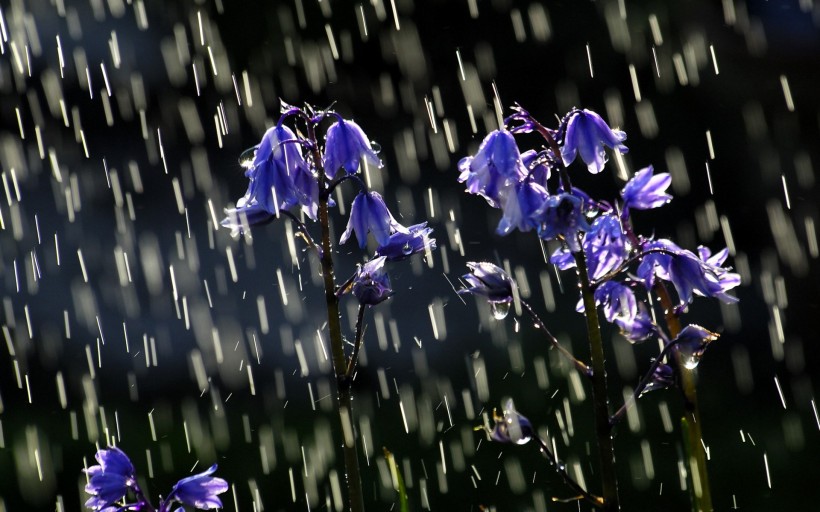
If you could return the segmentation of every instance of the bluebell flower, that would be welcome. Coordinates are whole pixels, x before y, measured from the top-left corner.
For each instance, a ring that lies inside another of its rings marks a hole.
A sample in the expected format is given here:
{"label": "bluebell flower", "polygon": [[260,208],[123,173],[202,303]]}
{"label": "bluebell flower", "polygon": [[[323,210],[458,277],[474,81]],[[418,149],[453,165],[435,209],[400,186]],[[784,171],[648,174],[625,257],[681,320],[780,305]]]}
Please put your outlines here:
{"label": "bluebell flower", "polygon": [[640,397],[646,393],[651,391],[673,387],[675,383],[674,378],[674,371],[672,367],[663,363],[658,363],[648,383],[640,393]]}
{"label": "bluebell flower", "polygon": [[191,506],[200,509],[211,509],[222,508],[222,503],[218,495],[228,490],[228,484],[224,479],[210,476],[218,469],[215,463],[207,470],[201,473],[179,480],[173,488],[166,501],[168,503],[175,500],[185,505]]}
{"label": "bluebell flower", "polygon": [[291,129],[283,125],[277,125],[267,131],[248,166],[245,176],[250,180],[246,194],[237,201],[236,208],[225,210],[227,217],[220,222],[223,226],[231,228],[233,237],[242,232],[249,226],[270,222],[281,211],[300,205],[307,215],[315,221],[318,205],[318,182],[309,169],[302,155],[301,145]]}
{"label": "bluebell flower", "polygon": [[500,235],[506,235],[516,228],[524,233],[540,226],[540,219],[546,205],[549,194],[546,189],[534,181],[528,179],[514,185],[504,201],[503,206],[503,216],[495,232]]}
{"label": "bluebell flower", "polygon": [[398,231],[389,236],[387,243],[378,247],[375,253],[376,256],[384,256],[390,261],[400,261],[414,254],[437,248],[436,247],[436,239],[429,236],[432,232],[432,228],[427,227],[427,222],[409,226],[406,233]]}
{"label": "bluebell flower", "polygon": [[[698,252],[707,258],[705,260],[689,251],[682,249],[669,240],[662,239],[646,243],[643,248],[645,254],[636,272],[649,290],[653,286],[655,277],[671,282],[675,287],[681,306],[688,304],[692,301],[694,294],[717,298],[726,303],[735,303],[738,299],[725,292],[740,284],[740,276],[720,266],[725,260],[727,253],[723,251],[713,256],[704,247]],[[646,252],[655,249],[665,252]]]}
{"label": "bluebell flower", "polygon": [[367,236],[368,232],[372,233],[379,246],[384,246],[389,243],[391,235],[395,233],[409,234],[408,229],[397,222],[390,212],[380,194],[374,191],[360,192],[352,202],[348,224],[340,239],[340,243],[345,243],[354,231],[361,248],[365,248],[367,243]]}
{"label": "bluebell flower", "polygon": [[529,179],[546,189],[547,187],[547,182],[551,175],[551,168],[547,160],[547,151],[536,152],[535,150],[528,150],[521,154],[521,161],[528,173]]}
{"label": "bluebell flower", "polygon": [[720,336],[698,325],[691,324],[684,327],[674,341],[680,354],[682,363],[686,368],[691,370],[696,368],[709,344]]}
{"label": "bluebell flower", "polygon": [[467,193],[481,195],[492,207],[499,208],[512,186],[522,180],[526,175],[526,171],[521,160],[520,152],[512,134],[505,130],[496,130],[487,135],[482,142],[475,156],[469,156],[461,159],[458,165],[460,173],[458,181],[467,183]]}
{"label": "bluebell flower", "polygon": [[604,145],[625,154],[628,150],[622,143],[626,138],[626,134],[619,130],[610,128],[604,120],[595,112],[588,110],[580,110],[576,109],[569,113],[562,121],[563,126],[565,123],[563,144],[561,148],[562,157],[565,165],[569,166],[580,152],[581,159],[587,164],[589,172],[596,174],[602,170],[607,160]]}
{"label": "bluebell flower", "polygon": [[552,253],[549,258],[549,262],[554,265],[560,270],[566,270],[577,267],[573,253],[569,249],[564,246],[561,246]]}
{"label": "bluebell flower", "polygon": [[629,251],[627,241],[617,216],[608,213],[597,217],[585,235],[583,245],[587,260],[588,272],[591,279],[595,280],[600,278],[615,269],[625,261]]}
{"label": "bluebell flower", "polygon": [[548,240],[562,237],[572,252],[580,251],[578,236],[579,232],[588,230],[589,226],[582,211],[582,200],[575,195],[564,193],[553,195],[547,199],[543,213],[539,234],[540,238]]}
{"label": "bluebell flower", "polygon": [[524,416],[520,414],[515,410],[512,399],[506,399],[504,402],[503,410],[501,415],[494,411],[493,419],[494,421],[494,427],[489,432],[491,439],[497,442],[510,443],[522,445],[527,443],[536,435],[530,421]]}
{"label": "bluebell flower", "polygon": [[672,196],[665,191],[671,183],[671,177],[669,173],[661,173],[653,176],[653,167],[650,165],[636,173],[626,184],[621,191],[621,195],[624,201],[624,214],[626,215],[630,208],[634,209],[643,210],[655,208],[663,205],[671,201]]}
{"label": "bluebell flower", "polygon": [[[606,281],[597,288],[594,293],[596,304],[602,307],[606,320],[618,326],[621,332],[629,341],[634,343],[642,341],[655,333],[655,327],[649,314],[643,305],[637,301],[633,290],[628,286],[616,281]],[[577,309],[583,313],[583,304],[580,300]]]}
{"label": "bluebell flower", "polygon": [[489,262],[468,262],[467,265],[471,273],[463,275],[462,279],[468,284],[467,288],[458,291],[459,295],[469,293],[487,298],[490,303],[509,303],[513,301],[513,292],[514,282],[511,278],[503,269]]}
{"label": "bluebell flower", "polygon": [[371,260],[360,266],[352,283],[352,293],[358,300],[360,304],[373,306],[379,304],[393,295],[389,278],[384,266],[387,259],[384,255]]}
{"label": "bluebell flower", "polygon": [[98,450],[95,457],[99,464],[91,466],[86,470],[89,480],[85,488],[85,492],[93,496],[86,501],[85,506],[95,511],[99,511],[111,506],[116,502],[124,498],[130,489],[134,489],[136,485],[136,477],[134,467],[127,455],[117,447],[109,447],[111,448]]}
{"label": "bluebell flower", "polygon": [[325,173],[330,179],[334,178],[338,170],[342,168],[349,174],[355,174],[358,170],[362,157],[370,164],[378,168],[382,166],[381,162],[364,132],[356,123],[337,116],[337,121],[327,130],[325,148],[323,159],[323,165]]}

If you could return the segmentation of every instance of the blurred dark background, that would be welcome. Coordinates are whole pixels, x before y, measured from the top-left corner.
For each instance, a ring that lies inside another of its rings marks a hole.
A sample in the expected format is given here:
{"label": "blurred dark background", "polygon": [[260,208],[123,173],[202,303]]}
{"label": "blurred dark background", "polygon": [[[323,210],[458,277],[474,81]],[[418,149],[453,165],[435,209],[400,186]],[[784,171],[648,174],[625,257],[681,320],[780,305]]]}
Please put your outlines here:
{"label": "blurred dark background", "polygon": [[[155,499],[179,478],[216,462],[233,489],[223,497],[226,510],[337,510],[332,486],[343,479],[329,365],[317,266],[283,221],[254,229],[252,242],[213,226],[248,186],[237,159],[278,117],[279,101],[333,107],[356,121],[379,146],[386,167],[367,176],[405,225],[428,220],[440,247],[427,262],[420,257],[390,268],[396,296],[372,311],[355,392],[369,510],[397,509],[381,446],[395,454],[407,483],[412,510],[578,510],[578,504],[551,501],[571,494],[533,447],[492,444],[474,427],[507,396],[535,424],[556,438],[558,453],[597,490],[589,394],[527,321],[493,321],[488,308],[453,292],[468,260],[509,264],[553,332],[584,359],[588,352],[570,273],[557,278],[532,234],[493,235],[500,215],[457,183],[456,163],[497,126],[496,95],[505,109],[517,101],[549,126],[573,105],[593,109],[629,134],[622,168],[631,173],[650,164],[673,175],[673,203],[637,217],[638,230],[676,239],[681,246],[731,247],[730,262],[743,277],[737,307],[700,299],[686,318],[722,334],[699,367],[703,431],[716,510],[814,509],[820,431],[814,395],[819,357],[813,320],[818,316],[817,221],[819,9],[812,1],[566,1],[313,1],[262,2],[117,0],[3,0],[0,4],[0,269],[3,303],[0,372],[0,510],[83,510],[85,475],[97,447],[112,439],[132,457],[147,492]],[[616,445],[623,510],[688,510],[688,492],[682,489],[679,396],[672,390],[650,393],[617,432]],[[652,343],[634,347],[607,329],[610,397],[617,408],[658,350]],[[623,182],[614,161],[595,178],[576,167],[576,183],[595,196],[615,197]],[[340,248],[337,274],[344,280],[365,256],[351,244]],[[351,339],[355,305],[343,302],[343,325]],[[335,232],[343,230],[347,215],[336,214]]]}

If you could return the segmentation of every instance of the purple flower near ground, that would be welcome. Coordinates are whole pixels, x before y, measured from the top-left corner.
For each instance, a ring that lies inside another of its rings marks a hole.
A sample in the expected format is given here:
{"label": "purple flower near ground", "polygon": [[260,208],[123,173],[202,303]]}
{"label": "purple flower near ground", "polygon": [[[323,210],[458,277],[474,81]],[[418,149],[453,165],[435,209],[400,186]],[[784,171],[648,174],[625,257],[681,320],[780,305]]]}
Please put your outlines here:
{"label": "purple flower near ground", "polygon": [[466,184],[468,193],[482,195],[492,207],[499,208],[503,203],[512,186],[522,180],[526,175],[526,171],[521,160],[521,156],[513,136],[508,130],[496,130],[487,135],[482,142],[476,155],[463,158],[458,165],[460,173],[458,181]]}
{"label": "purple flower near ground", "polygon": [[129,490],[134,489],[136,482],[135,469],[127,455],[117,447],[109,447],[111,448],[98,450],[95,457],[99,464],[91,466],[86,470],[89,480],[85,488],[85,492],[93,496],[86,501],[85,506],[93,510],[98,511],[105,509],[125,497]]}
{"label": "purple flower near ground", "polygon": [[628,150],[622,143],[626,138],[626,134],[619,130],[610,128],[604,120],[594,111],[576,109],[569,113],[561,122],[566,124],[561,152],[564,163],[567,167],[573,162],[578,154],[587,165],[589,172],[596,174],[602,170],[607,160],[604,145],[625,154]]}
{"label": "purple flower near ground", "polygon": [[504,443],[512,443],[520,445],[526,444],[534,437],[535,433],[530,421],[524,416],[520,414],[515,410],[512,399],[505,399],[502,415],[494,414],[494,425],[489,433],[492,440]]}
{"label": "purple flower near ground", "polygon": [[390,283],[389,277],[384,267],[387,258],[384,255],[371,260],[359,267],[352,284],[352,293],[358,300],[360,304],[373,306],[378,304],[389,298],[393,293]]}
{"label": "purple flower near ground", "polygon": [[571,251],[576,252],[580,250],[580,245],[578,239],[579,232],[589,230],[589,225],[581,210],[582,206],[582,200],[576,196],[568,193],[562,193],[558,195],[550,196],[546,201],[539,233],[540,238],[548,240],[557,238],[561,236]]}
{"label": "purple flower near ground", "polygon": [[198,509],[209,509],[222,508],[222,503],[218,495],[228,490],[228,484],[224,479],[210,476],[217,470],[217,465],[213,464],[207,471],[179,480],[170,493],[165,503],[170,503],[173,499],[185,505],[194,507]]}
{"label": "purple flower near ground", "polygon": [[334,178],[338,170],[342,168],[349,174],[355,174],[358,170],[362,157],[369,163],[377,168],[382,166],[381,162],[364,132],[356,123],[337,116],[338,120],[327,130],[323,164],[325,173],[330,179]]}
{"label": "purple flower near ground", "polygon": [[384,256],[390,261],[400,261],[414,254],[437,248],[436,247],[436,239],[429,236],[433,229],[428,227],[425,221],[424,223],[413,225],[407,228],[407,232],[396,232],[389,236],[388,241],[383,245],[379,246],[374,256]]}
{"label": "purple flower near ground", "polygon": [[621,195],[624,201],[624,214],[626,216],[629,208],[643,210],[655,208],[663,205],[671,201],[672,196],[665,191],[671,183],[671,177],[669,173],[661,173],[653,176],[653,167],[650,165],[636,173],[626,184],[621,191]]}
{"label": "purple flower near ground", "polygon": [[468,262],[467,265],[471,273],[463,275],[462,278],[468,285],[469,287],[458,291],[459,295],[468,293],[484,297],[491,303],[508,303],[513,301],[513,290],[514,282],[504,270],[494,264],[487,262]]}
{"label": "purple flower near ground", "polygon": [[367,244],[367,236],[368,232],[372,233],[378,244],[384,246],[389,243],[391,235],[396,233],[409,234],[408,229],[397,222],[388,209],[381,195],[374,191],[360,192],[352,202],[348,224],[340,239],[340,243],[345,243],[354,232],[361,248],[365,248]]}

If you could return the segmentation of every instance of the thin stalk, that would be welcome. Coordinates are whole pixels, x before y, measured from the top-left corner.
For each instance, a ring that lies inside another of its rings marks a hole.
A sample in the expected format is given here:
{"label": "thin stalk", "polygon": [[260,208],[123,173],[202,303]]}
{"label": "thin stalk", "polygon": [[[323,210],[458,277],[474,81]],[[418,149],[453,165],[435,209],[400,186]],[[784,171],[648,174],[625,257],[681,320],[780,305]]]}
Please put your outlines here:
{"label": "thin stalk", "polygon": [[562,354],[568,361],[572,363],[579,372],[588,377],[591,377],[592,371],[588,365],[574,357],[566,348],[561,345],[557,339],[549,330],[541,319],[527,302],[521,299],[520,302],[537,326],[544,331],[552,346]]}
{"label": "thin stalk", "polygon": [[[689,480],[693,512],[711,512],[713,509],[710,486],[708,477],[705,452],[702,442],[702,433],[696,386],[696,371],[688,369],[682,364],[679,351],[676,351],[676,359],[681,381],[681,388],[684,400],[684,414],[681,420],[683,435],[683,442],[689,468]],[[659,283],[655,286],[655,290],[660,299],[671,339],[677,337],[681,330],[681,325],[666,287]]]}
{"label": "thin stalk", "polygon": [[586,490],[567,472],[565,464],[558,459],[556,455],[545,441],[536,435],[532,437],[537,443],[540,451],[556,469],[556,470],[570,488],[579,495],[569,499],[564,499],[556,500],[563,502],[582,499],[588,502],[596,508],[602,508],[605,504],[602,498],[591,493]]}
{"label": "thin stalk", "polygon": [[621,420],[629,408],[634,404],[651,380],[655,371],[671,349],[677,344],[677,340],[673,340],[666,345],[657,357],[652,363],[630,397],[610,418],[610,423],[613,427]]}
{"label": "thin stalk", "polygon": [[612,512],[620,510],[615,462],[614,444],[611,435],[610,419],[608,401],[604,350],[599,320],[595,300],[590,285],[586,262],[583,252],[579,251],[574,254],[584,307],[584,314],[586,321],[591,354],[592,374],[591,378],[592,386],[592,394],[597,442],[599,453],[601,477],[604,503],[602,509],[608,512]]}
{"label": "thin stalk", "polygon": [[347,379],[352,379],[358,359],[358,357],[362,342],[365,328],[364,327],[364,316],[367,306],[363,304],[359,304],[355,334],[355,339],[353,352],[348,361],[345,375]]}
{"label": "thin stalk", "polygon": [[319,222],[321,226],[321,244],[322,250],[320,255],[328,319],[329,338],[331,346],[333,367],[337,385],[340,422],[343,434],[343,450],[345,465],[349,508],[350,512],[364,512],[364,506],[360,472],[352,410],[352,382],[346,375],[347,368],[340,319],[339,301],[336,293],[329,220],[328,195],[324,190],[326,182],[314,126],[312,122],[307,122],[308,137],[312,144],[313,159],[320,182],[319,207]]}

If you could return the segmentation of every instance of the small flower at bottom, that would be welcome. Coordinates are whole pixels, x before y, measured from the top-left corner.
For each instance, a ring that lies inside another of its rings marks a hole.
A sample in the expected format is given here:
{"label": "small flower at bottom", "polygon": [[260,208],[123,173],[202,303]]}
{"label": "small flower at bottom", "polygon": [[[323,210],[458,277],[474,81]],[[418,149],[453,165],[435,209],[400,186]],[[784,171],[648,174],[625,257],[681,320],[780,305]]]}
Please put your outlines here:
{"label": "small flower at bottom", "polygon": [[510,443],[521,445],[528,443],[535,435],[531,422],[525,417],[516,411],[512,399],[507,398],[504,402],[503,410],[500,416],[495,410],[493,415],[494,425],[489,432],[491,439],[497,442]]}
{"label": "small flower at bottom", "polygon": [[112,506],[116,502],[124,498],[130,489],[134,489],[136,482],[135,469],[127,455],[117,447],[109,447],[111,448],[98,450],[95,457],[99,464],[90,467],[85,471],[89,477],[89,481],[85,488],[85,492],[93,496],[86,501],[85,506],[96,511],[100,511]]}
{"label": "small flower at bottom", "polygon": [[168,497],[167,502],[175,500],[183,504],[201,509],[209,509],[222,508],[222,501],[216,496],[228,490],[228,483],[223,479],[211,476],[217,469],[216,463],[207,470],[201,473],[179,480],[172,490]]}
{"label": "small flower at bottom", "polygon": [[371,260],[363,265],[359,267],[351,286],[353,295],[359,300],[360,304],[374,306],[384,301],[393,295],[388,274],[383,266],[387,260],[386,256],[381,256]]}
{"label": "small flower at bottom", "polygon": [[674,386],[674,371],[672,367],[663,363],[658,363],[649,381],[640,393],[641,396],[648,392],[661,389],[669,388]]}

